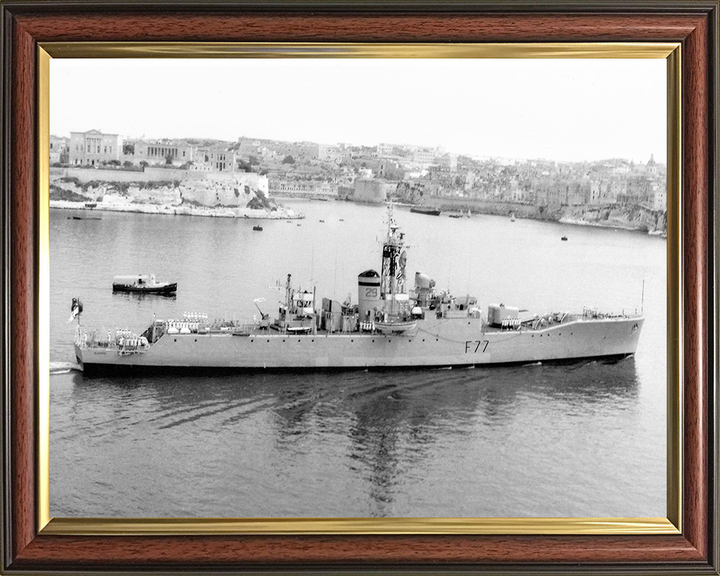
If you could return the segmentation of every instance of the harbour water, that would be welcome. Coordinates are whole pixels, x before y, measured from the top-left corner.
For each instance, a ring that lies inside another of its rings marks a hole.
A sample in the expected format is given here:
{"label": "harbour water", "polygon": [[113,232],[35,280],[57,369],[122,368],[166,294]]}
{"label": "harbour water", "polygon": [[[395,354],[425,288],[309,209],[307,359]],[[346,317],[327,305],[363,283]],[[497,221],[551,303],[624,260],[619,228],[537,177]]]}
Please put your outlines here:
{"label": "harbour water", "polygon": [[[475,294],[484,308],[495,301],[543,313],[597,307],[601,310],[639,309],[642,302],[646,319],[636,356],[617,362],[586,361],[563,366],[535,365],[505,368],[292,374],[170,375],[88,378],[72,368],[74,325],[67,323],[73,296],[85,304],[81,320],[86,328],[144,330],[152,320],[201,311],[212,317],[251,318],[261,311],[274,315],[281,297],[274,285],[292,273],[294,282],[342,302],[350,294],[356,303],[356,274],[379,265],[385,207],[340,202],[294,201],[286,204],[308,216],[302,221],[262,221],[263,232],[252,231],[253,220],[55,210],[50,215],[51,268],[50,513],[54,516],[196,517],[543,516],[664,516],[666,439],[666,241],[638,233],[480,215],[455,219],[415,214],[398,207],[397,218],[409,243],[408,271],[423,271],[456,295]],[[158,280],[178,281],[177,298],[111,293],[113,275],[154,272]],[[74,215],[101,217],[97,220],[74,220]]]}

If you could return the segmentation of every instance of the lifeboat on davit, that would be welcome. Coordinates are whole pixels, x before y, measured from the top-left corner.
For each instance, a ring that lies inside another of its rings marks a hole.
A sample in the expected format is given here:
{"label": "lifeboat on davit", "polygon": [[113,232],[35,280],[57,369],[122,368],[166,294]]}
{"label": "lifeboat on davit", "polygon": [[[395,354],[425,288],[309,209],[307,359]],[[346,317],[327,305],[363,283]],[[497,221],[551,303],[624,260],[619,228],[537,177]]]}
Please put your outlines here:
{"label": "lifeboat on davit", "polygon": [[417,325],[417,320],[409,320],[407,321],[399,321],[375,322],[374,326],[376,331],[383,334],[402,334],[414,330]]}

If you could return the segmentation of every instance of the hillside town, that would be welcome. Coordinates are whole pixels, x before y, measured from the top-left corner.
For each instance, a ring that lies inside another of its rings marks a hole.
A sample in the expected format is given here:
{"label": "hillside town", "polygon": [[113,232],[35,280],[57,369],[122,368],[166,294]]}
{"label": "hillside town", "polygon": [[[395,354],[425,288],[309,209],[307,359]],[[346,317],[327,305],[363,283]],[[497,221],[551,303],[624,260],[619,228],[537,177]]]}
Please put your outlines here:
{"label": "hillside town", "polygon": [[[137,185],[133,201],[219,207],[255,205],[257,209],[277,209],[276,199],[299,197],[381,203],[390,200],[401,203],[430,206],[438,209],[502,214],[517,213],[518,217],[582,221],[584,212],[606,209],[605,216],[593,216],[607,219],[608,211],[641,212],[644,225],[650,231],[662,229],[667,207],[666,166],[651,155],[645,163],[616,159],[582,162],[569,162],[469,157],[437,147],[384,143],[371,146],[281,141],[240,136],[235,142],[194,138],[178,139],[136,139],[92,130],[50,137],[51,199],[68,191],[67,183],[81,184],[72,193],[87,193],[87,183],[114,182],[155,182],[151,187]],[[112,189],[118,202],[130,187]],[[158,197],[160,184],[165,183],[167,189]]]}

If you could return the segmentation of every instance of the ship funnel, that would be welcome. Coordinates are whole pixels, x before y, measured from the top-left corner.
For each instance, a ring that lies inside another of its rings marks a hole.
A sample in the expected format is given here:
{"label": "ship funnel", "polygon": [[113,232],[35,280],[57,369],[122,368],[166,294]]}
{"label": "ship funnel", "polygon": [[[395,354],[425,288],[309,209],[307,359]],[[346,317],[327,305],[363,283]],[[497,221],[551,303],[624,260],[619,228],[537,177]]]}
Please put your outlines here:
{"label": "ship funnel", "polygon": [[359,304],[358,308],[360,321],[364,321],[369,317],[373,316],[374,310],[380,306],[380,291],[381,279],[379,274],[374,270],[368,270],[358,275],[358,300]]}

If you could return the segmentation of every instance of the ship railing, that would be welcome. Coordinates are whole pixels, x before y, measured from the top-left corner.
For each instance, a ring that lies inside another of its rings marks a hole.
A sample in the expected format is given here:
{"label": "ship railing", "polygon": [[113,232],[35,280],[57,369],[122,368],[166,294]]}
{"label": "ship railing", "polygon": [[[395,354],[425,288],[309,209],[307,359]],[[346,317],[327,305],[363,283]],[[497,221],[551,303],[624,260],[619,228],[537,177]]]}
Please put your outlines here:
{"label": "ship railing", "polygon": [[145,334],[139,335],[128,329],[119,329],[115,331],[107,330],[100,331],[96,330],[88,332],[78,332],[75,342],[81,349],[102,349],[115,350],[122,354],[127,353],[145,352],[149,347],[150,343]]}
{"label": "ship railing", "polygon": [[[93,330],[86,332],[78,332],[75,343],[82,349],[95,348],[109,348],[113,349],[117,347],[117,343],[110,330],[106,330]],[[98,333],[103,334],[100,337]]]}
{"label": "ship railing", "polygon": [[501,328],[505,330],[519,330],[522,325],[522,320],[519,318],[506,318],[501,321]]}
{"label": "ship railing", "polygon": [[[637,318],[642,316],[636,312],[631,312],[623,309],[620,313],[607,313],[601,312],[596,308],[584,307],[582,313],[558,312],[550,313],[543,316],[527,320],[523,320],[520,325],[524,328],[529,328],[533,330],[542,330],[555,325],[576,321],[589,321],[611,319]],[[516,329],[520,329],[508,323],[508,327],[503,326],[504,329],[512,328]]]}
{"label": "ship railing", "polygon": [[213,333],[226,333],[242,335],[251,333],[256,330],[267,327],[267,322],[264,323],[257,320],[234,320],[230,321],[224,320],[218,320],[201,327],[203,331]]}
{"label": "ship railing", "polygon": [[553,326],[581,319],[584,316],[577,314],[573,314],[567,311],[563,312],[555,312],[549,313],[543,316],[522,321],[522,325],[529,327],[533,330],[541,330]]}
{"label": "ship railing", "polygon": [[234,326],[227,331],[231,332],[233,334],[237,334],[242,335],[249,334],[261,327],[259,323],[247,323],[245,324],[239,324]]}
{"label": "ship railing", "polygon": [[623,308],[620,312],[601,312],[596,308],[585,307],[583,310],[582,316],[578,316],[578,319],[586,320],[605,319],[637,318],[642,317],[642,313],[639,313],[638,308],[628,309]]}

